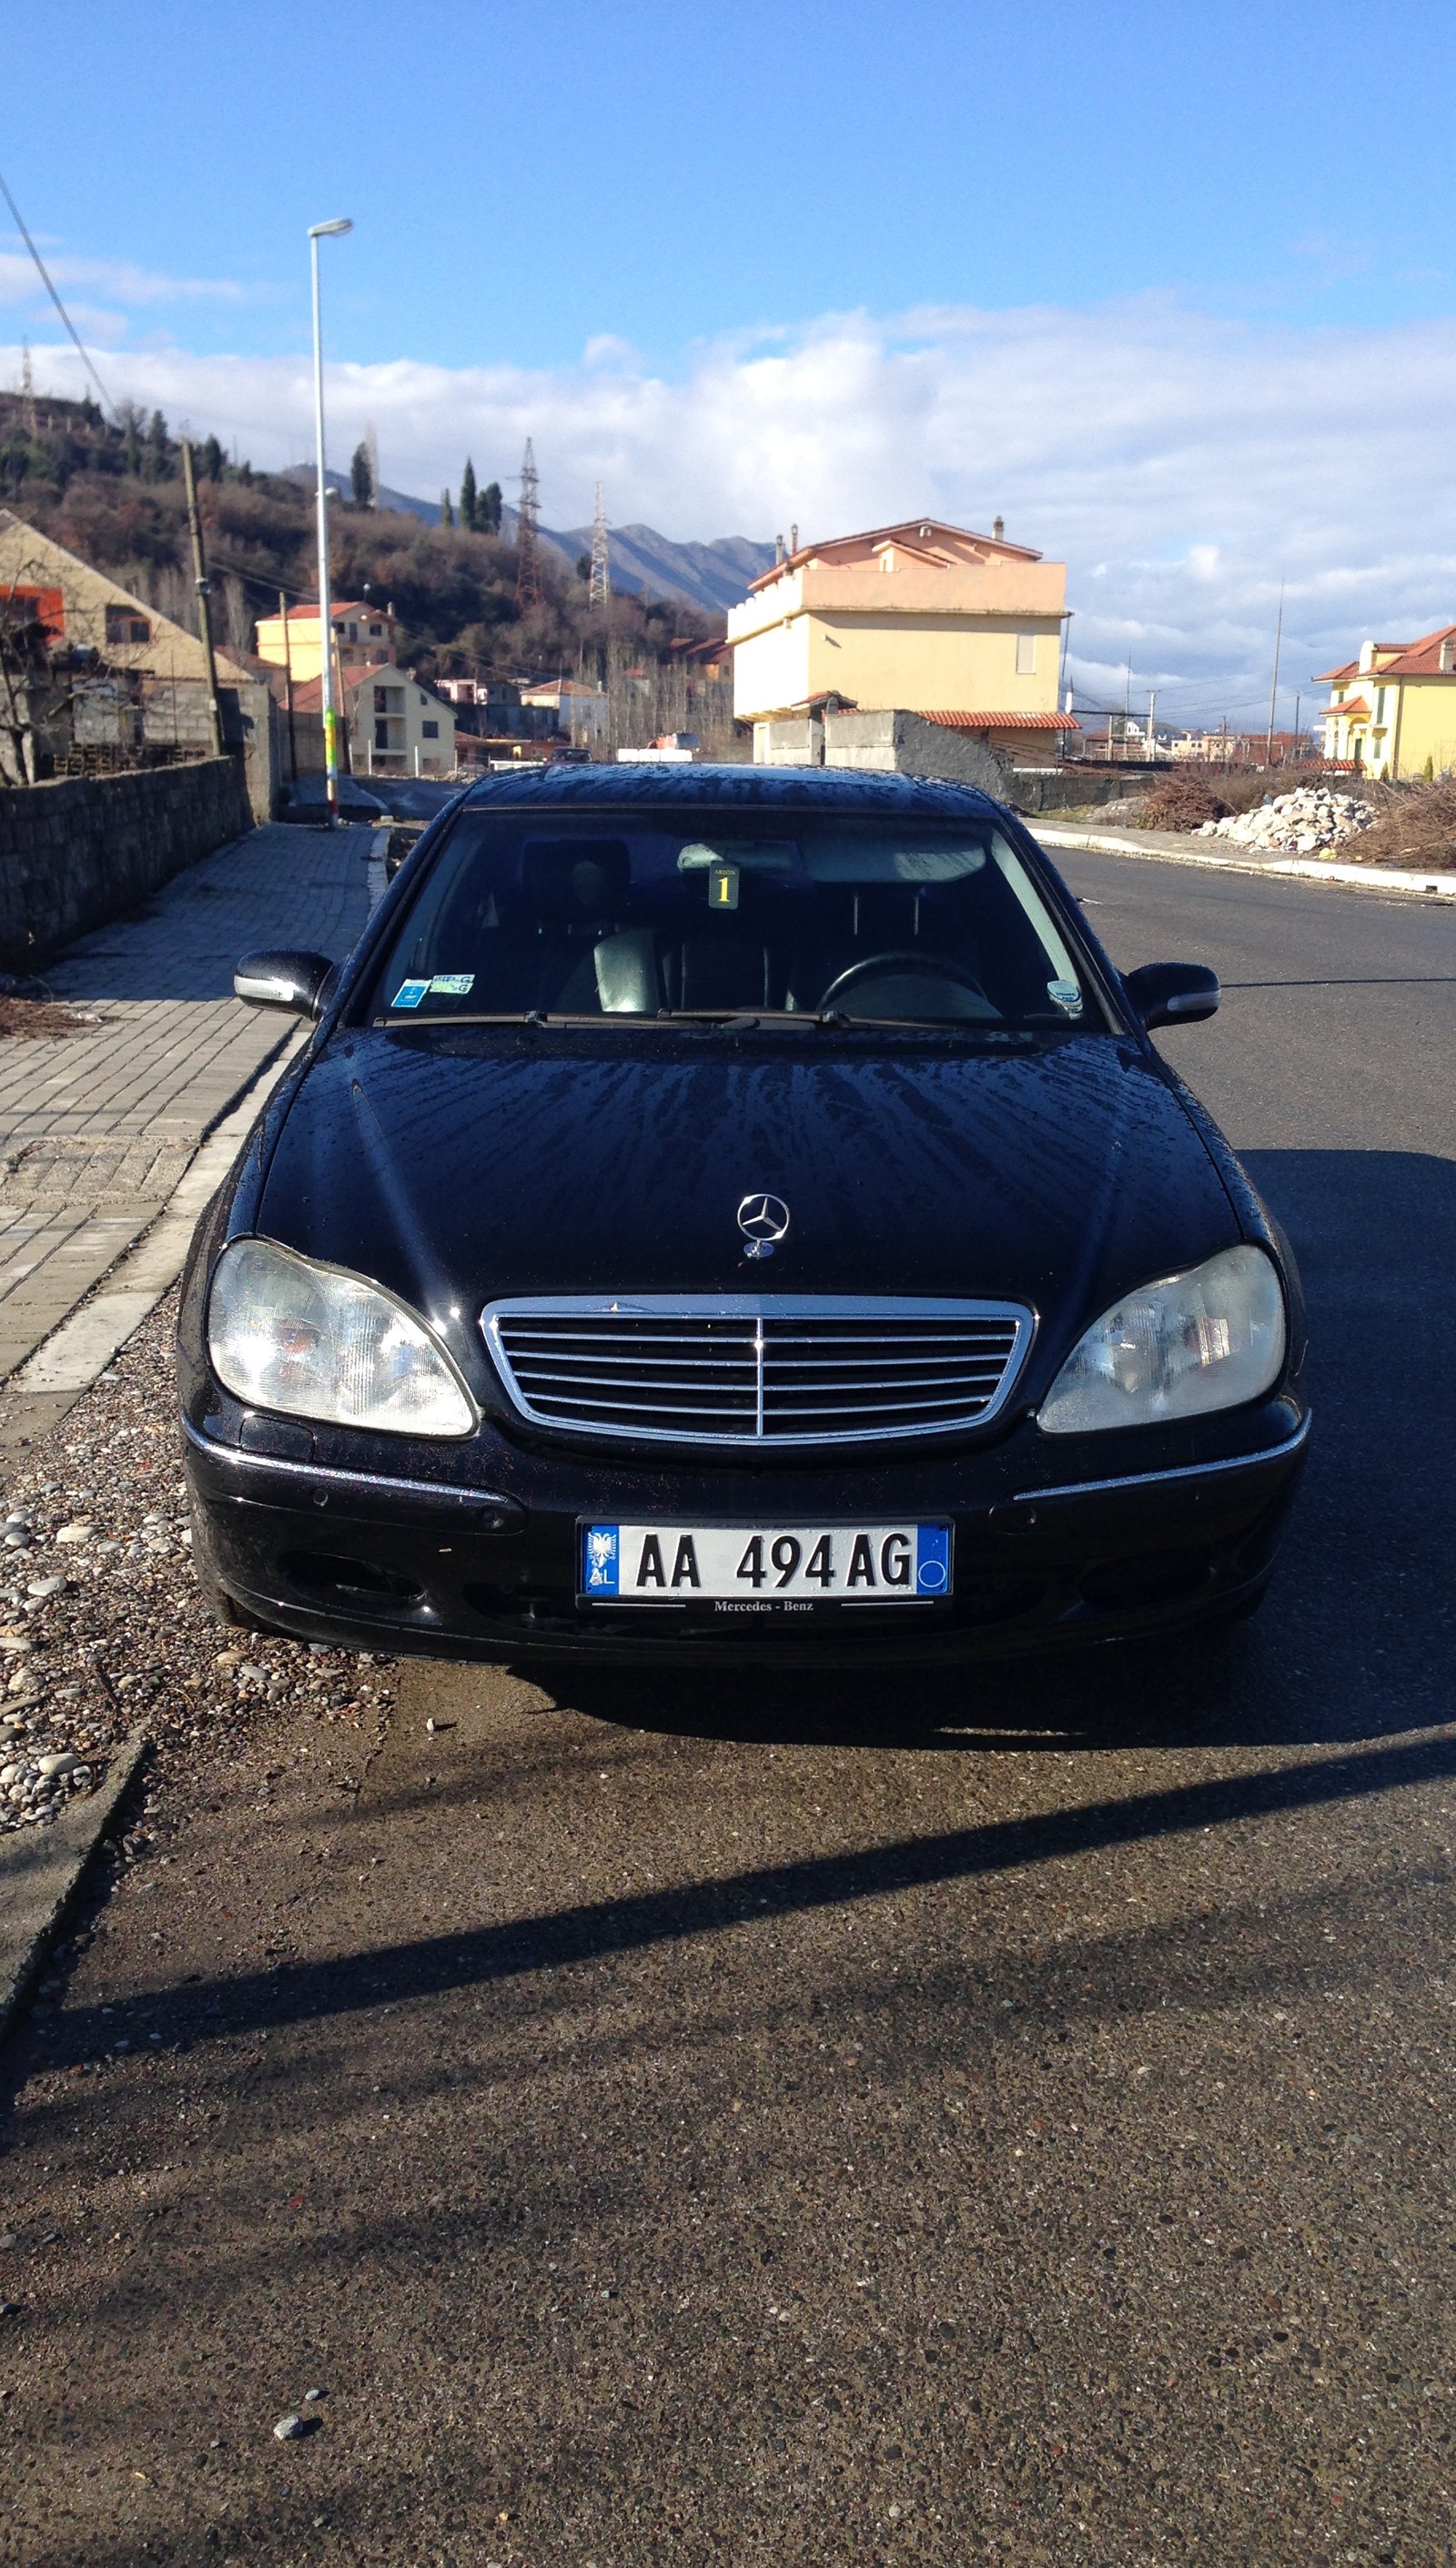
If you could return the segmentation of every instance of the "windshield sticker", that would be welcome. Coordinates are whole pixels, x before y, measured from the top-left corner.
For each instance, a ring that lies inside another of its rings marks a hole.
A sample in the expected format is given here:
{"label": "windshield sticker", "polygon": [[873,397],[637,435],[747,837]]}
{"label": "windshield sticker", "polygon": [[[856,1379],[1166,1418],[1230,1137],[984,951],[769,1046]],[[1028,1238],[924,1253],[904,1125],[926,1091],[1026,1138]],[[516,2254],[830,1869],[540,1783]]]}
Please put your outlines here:
{"label": "windshield sticker", "polygon": [[738,907],[739,885],[739,872],[737,866],[728,863],[715,864],[709,874],[710,905],[714,908],[734,910]]}
{"label": "windshield sticker", "polygon": [[428,979],[408,979],[401,986],[391,1004],[394,1008],[411,1009],[417,1008],[428,994],[431,986]]}
{"label": "windshield sticker", "polygon": [[1068,1016],[1080,1016],[1082,1009],[1082,997],[1078,986],[1075,982],[1063,979],[1053,979],[1047,982],[1048,996]]}
{"label": "windshield sticker", "polygon": [[466,996],[473,990],[475,976],[471,974],[436,974],[429,984],[432,995]]}

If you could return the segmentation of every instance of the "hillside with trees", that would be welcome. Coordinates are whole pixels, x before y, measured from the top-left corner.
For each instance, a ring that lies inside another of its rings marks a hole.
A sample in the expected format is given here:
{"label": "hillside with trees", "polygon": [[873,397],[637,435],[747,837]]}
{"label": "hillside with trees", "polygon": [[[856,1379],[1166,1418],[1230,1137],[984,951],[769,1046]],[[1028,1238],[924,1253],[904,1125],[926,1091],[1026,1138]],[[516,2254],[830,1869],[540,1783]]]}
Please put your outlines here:
{"label": "hillside with trees", "polygon": [[[539,563],[542,603],[524,615],[516,605],[516,548],[503,537],[499,484],[477,485],[472,465],[461,490],[463,524],[452,507],[433,526],[412,513],[374,505],[369,458],[361,447],[331,508],[331,573],[336,597],[371,596],[392,603],[401,625],[400,657],[427,676],[512,677],[548,670],[593,671],[628,658],[661,663],[675,641],[707,639],[722,623],[684,601],[615,595],[602,610],[589,607],[585,561],[569,566],[543,544]],[[162,416],[125,408],[109,421],[96,404],[0,393],[0,502],[190,630],[197,628],[178,443]],[[211,435],[193,442],[219,641],[236,653],[250,651],[255,618],[276,611],[280,589],[292,599],[316,595],[312,483],[231,462]]]}

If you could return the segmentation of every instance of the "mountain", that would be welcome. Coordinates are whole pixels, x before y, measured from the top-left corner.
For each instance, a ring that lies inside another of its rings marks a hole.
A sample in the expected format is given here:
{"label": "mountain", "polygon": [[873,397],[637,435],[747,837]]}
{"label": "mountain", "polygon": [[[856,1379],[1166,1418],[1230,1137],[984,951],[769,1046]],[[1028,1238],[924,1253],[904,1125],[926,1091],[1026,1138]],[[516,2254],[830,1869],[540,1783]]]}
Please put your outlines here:
{"label": "mountain", "polygon": [[[679,543],[638,522],[609,531],[609,564],[613,588],[623,594],[684,599],[710,612],[724,614],[743,597],[750,581],[773,564],[773,544],[740,537]],[[590,554],[592,535],[590,526],[562,531],[539,527],[539,543],[570,574],[583,555]],[[430,526],[439,523],[439,504],[381,484],[378,506],[415,515]],[[514,542],[517,511],[506,503],[502,511],[501,533],[506,542]],[[315,479],[312,465],[298,465],[284,477],[312,489]],[[347,494],[347,476],[331,472],[331,482]]]}
{"label": "mountain", "polygon": [[[710,611],[725,613],[742,598],[750,581],[773,564],[773,544],[739,537],[678,543],[644,524],[635,523],[609,531],[609,564],[613,585],[625,592],[684,598]],[[585,526],[549,539],[574,562],[591,549],[591,529]]]}

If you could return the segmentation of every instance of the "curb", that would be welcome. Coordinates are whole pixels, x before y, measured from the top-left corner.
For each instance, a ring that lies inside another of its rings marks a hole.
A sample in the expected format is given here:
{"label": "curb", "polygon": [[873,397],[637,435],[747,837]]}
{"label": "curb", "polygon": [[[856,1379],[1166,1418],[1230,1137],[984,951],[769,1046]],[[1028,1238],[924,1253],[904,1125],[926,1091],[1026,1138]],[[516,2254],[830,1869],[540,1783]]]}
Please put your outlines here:
{"label": "curb", "polygon": [[1406,896],[1456,898],[1456,871],[1435,876],[1407,870],[1340,863],[1309,857],[1286,857],[1257,861],[1180,848],[1150,846],[1133,838],[1106,832],[1043,828],[1031,832],[1047,846],[1126,855],[1146,861],[1199,866],[1262,878],[1307,879],[1360,890]]}
{"label": "curb", "polygon": [[0,1853],[0,2040],[4,2039],[32,1990],[83,1877],[147,1755],[150,1743],[145,1733],[136,1733],[119,1752],[104,1786],[49,1825],[8,1843]]}

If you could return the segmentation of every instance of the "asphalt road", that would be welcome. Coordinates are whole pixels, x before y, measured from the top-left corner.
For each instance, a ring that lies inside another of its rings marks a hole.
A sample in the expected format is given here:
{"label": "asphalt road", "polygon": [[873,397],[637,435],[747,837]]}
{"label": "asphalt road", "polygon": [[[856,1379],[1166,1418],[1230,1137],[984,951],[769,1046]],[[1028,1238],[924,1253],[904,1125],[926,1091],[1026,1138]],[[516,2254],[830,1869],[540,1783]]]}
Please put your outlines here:
{"label": "asphalt road", "polygon": [[[951,1680],[647,1677],[546,1687],[505,1673],[413,1669],[356,1798],[323,1791],[317,1741],[300,1725],[173,1779],[55,2015],[11,2046],[6,2286],[20,2303],[0,2344],[8,2448],[0,2555],[31,2568],[192,2560],[621,2568],[887,2563],[1366,2563],[1418,2568],[1453,2557],[1450,2148],[1456,1757],[1450,1690],[1456,1233],[1456,922],[1447,911],[1143,863],[1075,856],[1065,868],[1118,961],[1205,958],[1226,978],[1222,1016],[1168,1046],[1227,1126],[1298,1245],[1311,1304],[1315,1444],[1283,1569],[1260,1621],[1222,1647]],[[272,2421],[297,2408],[318,2429],[280,2444]]]}

